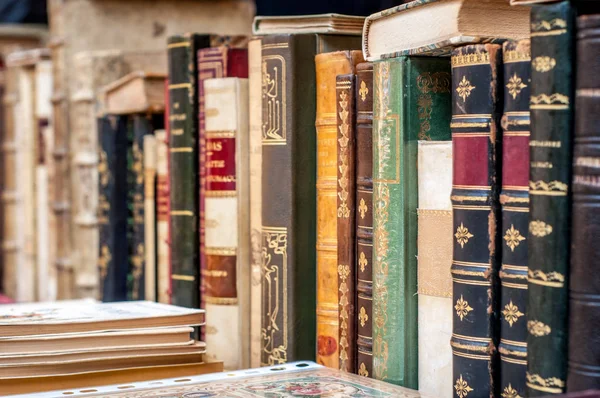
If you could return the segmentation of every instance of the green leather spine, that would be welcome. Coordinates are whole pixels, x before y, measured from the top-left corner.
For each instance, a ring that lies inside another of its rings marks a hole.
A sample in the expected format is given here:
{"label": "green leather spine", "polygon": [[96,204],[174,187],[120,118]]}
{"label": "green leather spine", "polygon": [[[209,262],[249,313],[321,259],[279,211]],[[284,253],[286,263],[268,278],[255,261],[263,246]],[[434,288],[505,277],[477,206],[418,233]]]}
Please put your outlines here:
{"label": "green leather spine", "polygon": [[262,327],[261,364],[265,366],[300,360],[314,360],[316,345],[316,132],[315,125],[316,111],[315,92],[316,81],[314,56],[319,53],[359,47],[361,37],[305,34],[301,35],[270,35],[262,39],[263,90],[262,145],[263,166],[262,171],[262,196],[263,200],[262,221],[263,273],[262,286]]}
{"label": "green leather spine", "polygon": [[169,140],[170,161],[169,180],[170,191],[171,275],[172,304],[192,308],[198,308],[200,296],[199,287],[199,227],[198,200],[199,196],[198,169],[198,91],[196,86],[197,74],[197,64],[196,59],[197,49],[210,46],[210,37],[206,35],[187,34],[182,36],[173,36],[168,39],[168,64],[169,114],[170,131]]}
{"label": "green leather spine", "polygon": [[531,16],[531,98],[530,102],[531,122],[530,151],[530,209],[528,242],[528,301],[527,308],[528,328],[527,345],[528,359],[526,379],[527,395],[531,397],[562,393],[565,388],[567,365],[568,282],[570,247],[570,213],[571,209],[570,190],[573,124],[574,80],[573,68],[574,38],[574,11],[568,0],[556,3],[533,6]]}
{"label": "green leather spine", "polygon": [[450,90],[450,59],[418,57],[402,57],[376,63],[374,69],[373,165],[374,199],[373,312],[373,369],[375,378],[414,389],[418,389],[417,292],[417,161],[417,143],[418,139],[431,140],[450,140],[451,99]]}

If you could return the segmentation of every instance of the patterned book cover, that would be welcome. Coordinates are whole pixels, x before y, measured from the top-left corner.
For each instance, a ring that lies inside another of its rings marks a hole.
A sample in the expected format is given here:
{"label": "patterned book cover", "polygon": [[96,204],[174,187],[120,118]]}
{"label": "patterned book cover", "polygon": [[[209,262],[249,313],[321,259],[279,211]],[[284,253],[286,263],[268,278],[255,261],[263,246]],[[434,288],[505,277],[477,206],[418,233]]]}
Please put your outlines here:
{"label": "patterned book cover", "polygon": [[577,69],[575,108],[575,124],[573,152],[573,199],[571,235],[572,239],[570,269],[569,302],[568,371],[567,392],[583,391],[590,389],[600,389],[600,350],[596,344],[598,332],[595,326],[600,319],[600,311],[598,307],[600,296],[600,282],[595,264],[598,258],[597,240],[600,235],[600,220],[598,210],[600,199],[600,133],[599,127],[600,91],[600,40],[600,14],[580,16],[577,19],[577,36],[575,65]]}
{"label": "patterned book cover", "polygon": [[372,304],[373,300],[372,293],[373,209],[373,169],[372,164],[373,152],[372,148],[373,98],[373,63],[362,63],[357,66],[355,90],[356,116],[356,192],[355,200],[356,248],[354,268],[356,273],[356,319],[357,337],[356,344],[357,359],[356,370],[358,374],[367,377],[373,377],[373,360],[372,349],[373,345],[372,332],[373,319]]}
{"label": "patterned book cover", "polygon": [[463,398],[472,393],[482,396],[499,396],[498,363],[499,305],[498,272],[501,248],[499,209],[501,138],[500,122],[502,109],[502,89],[501,46],[492,44],[462,46],[452,51],[452,96],[453,183],[451,199],[453,208],[453,259],[451,271],[453,280],[453,331],[451,343],[453,354],[453,379],[454,397]]}
{"label": "patterned book cover", "polygon": [[503,76],[504,108],[502,120],[502,186],[499,199],[502,211],[501,235],[502,261],[499,273],[501,286],[500,291],[500,339],[498,348],[500,355],[500,393],[509,396],[516,394],[524,397],[526,388],[527,340],[527,252],[529,242],[527,234],[529,219],[529,143],[530,127],[529,104],[531,81],[530,75],[531,57],[529,39],[518,41],[508,41],[503,44]]}
{"label": "patterned book cover", "polygon": [[375,378],[411,388],[418,388],[417,289],[417,167],[417,143],[418,139],[433,140],[448,140],[450,136],[450,64],[448,59],[420,57],[403,57],[374,64],[373,163],[373,232],[374,236],[373,271],[373,369]]}
{"label": "patterned book cover", "polygon": [[354,72],[356,64],[363,61],[361,51],[340,51],[319,54],[315,56],[316,78],[316,98],[317,172],[316,190],[317,196],[317,360],[319,364],[335,368],[340,368],[340,351],[348,347],[340,347],[339,335],[340,329],[340,318],[338,272],[338,265],[344,265],[338,262],[337,218],[337,188],[338,184],[337,171],[337,158],[336,75]]}
{"label": "patterned book cover", "polygon": [[168,208],[169,204],[168,183],[168,164],[169,152],[165,129],[155,131],[156,143],[156,193],[155,197],[156,219],[156,279],[157,301],[161,303],[170,304],[170,277],[169,246],[169,212]]}
{"label": "patterned book cover", "polygon": [[567,355],[568,289],[571,213],[570,191],[573,123],[574,53],[574,11],[569,1],[562,1],[557,3],[533,6],[531,10],[531,91],[530,106],[531,118],[529,192],[530,196],[528,250],[527,354],[526,395],[532,397],[559,394],[565,390],[567,371]]}
{"label": "patterned book cover", "polygon": [[315,358],[316,336],[316,288],[315,284],[316,276],[316,166],[315,93],[316,78],[314,57],[318,53],[358,47],[360,37],[306,34],[302,35],[279,35],[267,36],[262,39],[262,153],[263,158],[262,181],[262,191],[263,203],[270,203],[262,208],[263,279],[262,284],[262,365],[272,365],[295,360]]}
{"label": "patterned book cover", "polygon": [[[143,156],[144,200],[144,285],[145,299],[151,301],[157,301],[157,256],[156,205],[156,179],[157,153],[156,130],[152,134],[148,134],[143,137]],[[164,118],[160,121],[164,122]]]}

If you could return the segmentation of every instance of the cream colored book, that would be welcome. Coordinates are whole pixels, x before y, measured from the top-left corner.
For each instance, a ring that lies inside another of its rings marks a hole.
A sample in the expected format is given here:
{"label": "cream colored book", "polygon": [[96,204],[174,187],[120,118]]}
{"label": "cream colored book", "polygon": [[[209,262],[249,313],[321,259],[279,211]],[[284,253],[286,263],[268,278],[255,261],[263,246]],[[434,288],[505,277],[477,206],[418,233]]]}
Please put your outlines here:
{"label": "cream colored book", "polygon": [[416,0],[373,14],[366,19],[363,30],[363,53],[366,61],[376,61],[385,58],[407,55],[448,55],[453,47],[469,44],[503,40],[504,39],[520,39],[529,37],[529,9],[520,7],[511,7],[507,0]]}
{"label": "cream colored book", "polygon": [[156,270],[157,298],[160,303],[170,303],[170,278],[169,247],[168,242],[169,236],[168,213],[168,203],[169,197],[168,190],[168,162],[169,150],[166,141],[166,134],[165,130],[155,130],[156,144],[156,193],[155,197],[156,217],[156,232],[157,258]]}
{"label": "cream colored book", "polygon": [[418,339],[419,371],[419,390],[424,394],[440,398],[452,397],[452,354],[450,344],[452,329],[452,291],[451,270],[453,241],[451,201],[450,197],[452,185],[452,141],[418,141],[418,148],[418,284]]}
{"label": "cream colored book", "polygon": [[249,159],[250,181],[250,221],[251,257],[250,312],[250,367],[260,367],[262,336],[261,328],[262,316],[261,284],[262,264],[262,233],[262,186],[261,182],[262,170],[262,79],[261,56],[261,39],[254,39],[249,42],[248,49],[249,77],[248,89],[249,93],[249,146],[250,150]]}
{"label": "cream colored book", "polygon": [[144,223],[145,269],[144,273],[145,281],[145,287],[144,291],[146,300],[152,301],[156,301],[157,280],[156,271],[156,215],[155,199],[156,177],[156,166],[157,158],[156,153],[157,147],[156,136],[149,134],[144,136],[143,140],[144,194]]}
{"label": "cream colored book", "polygon": [[352,35],[360,35],[362,31],[365,18],[361,16],[354,16],[338,14],[319,14],[315,15],[287,16],[258,16],[254,18],[253,29],[253,34],[258,36],[262,35],[277,34],[291,34],[314,33]]}
{"label": "cream colored book", "polygon": [[202,276],[206,288],[205,297],[207,316],[206,337],[208,359],[223,360],[225,369],[247,368],[250,363],[250,263],[251,255],[250,242],[249,157],[248,79],[232,78],[205,79],[204,86],[206,117],[205,124],[207,141],[205,219],[206,225],[205,246],[208,268]]}
{"label": "cream colored book", "polygon": [[164,112],[165,106],[164,83],[165,85],[166,74],[153,72],[135,71],[102,88],[103,89],[104,105],[104,112],[110,114],[158,113]]}
{"label": "cream colored book", "polygon": [[34,303],[7,305],[0,306],[0,339],[7,337],[52,334],[96,332],[110,330],[124,330],[157,327],[196,326],[204,324],[204,310],[192,309],[146,301],[137,301],[106,303],[102,303],[89,300],[73,300],[42,303]]}

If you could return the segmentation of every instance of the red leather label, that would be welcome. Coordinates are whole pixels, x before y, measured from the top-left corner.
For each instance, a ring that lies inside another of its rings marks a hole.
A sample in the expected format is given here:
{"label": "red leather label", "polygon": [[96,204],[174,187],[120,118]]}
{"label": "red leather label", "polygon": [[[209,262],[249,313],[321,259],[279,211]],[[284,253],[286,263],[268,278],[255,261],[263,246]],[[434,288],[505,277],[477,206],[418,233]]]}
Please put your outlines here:
{"label": "red leather label", "polygon": [[488,148],[490,144],[490,137],[467,137],[453,136],[453,154],[454,160],[453,162],[455,166],[453,172],[453,185],[484,186],[489,186],[488,155]]}
{"label": "red leather label", "polygon": [[[206,146],[206,191],[234,191],[236,188],[235,151],[235,138],[208,138]],[[211,135],[209,131],[207,135]]]}
{"label": "red leather label", "polygon": [[511,136],[505,135],[503,138],[503,154],[502,177],[502,185],[516,187],[528,187],[529,183],[529,137],[525,136]]}

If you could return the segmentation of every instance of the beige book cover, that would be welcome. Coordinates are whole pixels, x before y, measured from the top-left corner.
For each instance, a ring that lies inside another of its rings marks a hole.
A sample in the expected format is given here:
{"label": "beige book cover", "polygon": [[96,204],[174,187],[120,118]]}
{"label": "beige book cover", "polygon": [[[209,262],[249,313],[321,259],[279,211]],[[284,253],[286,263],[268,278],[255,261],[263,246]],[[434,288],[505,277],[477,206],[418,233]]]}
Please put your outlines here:
{"label": "beige book cover", "polygon": [[452,398],[452,354],[450,344],[452,329],[452,285],[450,272],[452,260],[452,215],[450,197],[452,186],[452,141],[418,141],[418,148],[418,285],[418,337],[419,389],[422,393],[441,398]]}
{"label": "beige book cover", "polygon": [[207,256],[207,272],[202,275],[206,288],[205,298],[207,315],[206,338],[208,359],[223,360],[225,369],[235,369],[248,368],[250,361],[250,266],[251,262],[250,237],[249,162],[248,80],[236,78],[205,79],[204,86],[206,117],[205,123],[207,143],[207,178],[205,205],[206,234],[205,239],[205,252]]}
{"label": "beige book cover", "polygon": [[145,276],[145,299],[151,301],[156,301],[157,280],[156,269],[156,222],[155,191],[156,185],[157,147],[156,136],[149,134],[144,136],[143,141],[144,195],[144,231],[145,263],[144,278]]}
{"label": "beige book cover", "polygon": [[365,17],[359,16],[354,16],[338,14],[317,14],[315,15],[285,16],[259,16],[255,17],[252,29],[254,35],[285,34],[319,33],[326,34],[357,35],[361,35]]}
{"label": "beige book cover", "polygon": [[248,47],[249,79],[248,87],[249,95],[249,140],[250,152],[249,159],[250,181],[250,229],[251,249],[250,320],[250,367],[260,367],[261,347],[262,341],[261,326],[262,302],[261,298],[262,248],[262,186],[261,182],[262,172],[262,79],[261,56],[261,39],[250,40]]}
{"label": "beige book cover", "polygon": [[170,276],[169,249],[168,240],[169,236],[168,213],[168,193],[167,189],[168,179],[168,162],[169,150],[166,141],[166,134],[165,130],[155,130],[156,146],[156,194],[155,198],[156,216],[156,247],[157,259],[156,270],[157,298],[159,302],[167,304],[171,302],[170,297]]}

